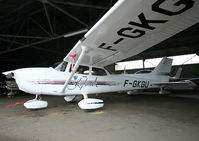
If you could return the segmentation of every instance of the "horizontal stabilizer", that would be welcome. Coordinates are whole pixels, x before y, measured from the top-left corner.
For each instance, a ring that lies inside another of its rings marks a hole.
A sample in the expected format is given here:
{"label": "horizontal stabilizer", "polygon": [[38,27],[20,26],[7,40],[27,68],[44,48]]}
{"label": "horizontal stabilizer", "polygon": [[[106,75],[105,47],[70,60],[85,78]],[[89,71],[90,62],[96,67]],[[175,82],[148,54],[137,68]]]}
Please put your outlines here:
{"label": "horizontal stabilizer", "polygon": [[199,86],[199,78],[197,78],[189,80],[194,83],[198,88]]}
{"label": "horizontal stabilizer", "polygon": [[180,89],[192,89],[198,86],[199,86],[199,78],[195,79],[181,81],[173,82],[166,82],[154,83],[151,85],[155,85],[163,88],[170,89],[177,89],[175,90]]}

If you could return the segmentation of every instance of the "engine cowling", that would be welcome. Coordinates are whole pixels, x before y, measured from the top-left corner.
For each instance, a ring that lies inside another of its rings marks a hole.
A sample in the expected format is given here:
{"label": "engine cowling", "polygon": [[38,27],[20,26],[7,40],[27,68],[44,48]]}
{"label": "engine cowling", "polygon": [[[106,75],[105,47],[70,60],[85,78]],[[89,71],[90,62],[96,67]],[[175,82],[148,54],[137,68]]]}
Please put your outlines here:
{"label": "engine cowling", "polygon": [[101,108],[105,105],[104,104],[103,100],[99,99],[95,99],[87,98],[89,99],[84,99],[79,102],[78,105],[81,109],[86,110],[92,110]]}

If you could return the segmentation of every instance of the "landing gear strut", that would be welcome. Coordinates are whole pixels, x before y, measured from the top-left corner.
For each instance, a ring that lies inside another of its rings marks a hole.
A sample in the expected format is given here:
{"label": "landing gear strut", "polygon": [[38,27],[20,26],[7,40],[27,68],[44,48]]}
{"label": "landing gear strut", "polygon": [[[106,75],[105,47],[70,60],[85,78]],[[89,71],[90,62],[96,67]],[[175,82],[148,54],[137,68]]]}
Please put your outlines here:
{"label": "landing gear strut", "polygon": [[31,110],[42,109],[47,107],[48,106],[48,102],[46,101],[40,100],[42,99],[40,95],[36,95],[35,98],[36,99],[30,100],[24,103],[24,107]]}
{"label": "landing gear strut", "polygon": [[169,94],[170,92],[165,90],[163,87],[161,87],[159,93],[159,94],[166,95],[164,94]]}
{"label": "landing gear strut", "polygon": [[41,100],[42,99],[41,95],[36,95],[34,100]]}

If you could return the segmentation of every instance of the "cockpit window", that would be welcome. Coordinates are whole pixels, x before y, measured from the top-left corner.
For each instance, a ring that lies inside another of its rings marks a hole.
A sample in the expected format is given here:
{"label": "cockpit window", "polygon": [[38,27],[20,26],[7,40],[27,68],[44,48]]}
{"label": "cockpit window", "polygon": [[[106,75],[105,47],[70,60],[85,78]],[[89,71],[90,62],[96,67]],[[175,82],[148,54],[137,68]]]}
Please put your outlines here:
{"label": "cockpit window", "polygon": [[52,69],[53,68],[57,70],[59,70],[60,66],[61,63],[62,65],[62,62],[56,62],[56,63],[52,65]]}
{"label": "cockpit window", "polygon": [[92,68],[92,75],[100,76],[104,76],[107,75],[107,74],[104,69],[96,68]]}
{"label": "cockpit window", "polygon": [[[89,73],[89,68],[90,67],[86,66],[79,65],[78,70],[77,68],[76,74],[83,74],[88,75]],[[71,72],[72,64],[69,71]],[[75,67],[75,64],[74,65]]]}
{"label": "cockpit window", "polygon": [[66,69],[68,62],[66,62],[64,61],[61,66],[60,69],[60,71],[64,72]]}
{"label": "cockpit window", "polygon": [[142,74],[151,73],[153,71],[149,70],[141,70],[139,71],[138,71],[134,74]]}

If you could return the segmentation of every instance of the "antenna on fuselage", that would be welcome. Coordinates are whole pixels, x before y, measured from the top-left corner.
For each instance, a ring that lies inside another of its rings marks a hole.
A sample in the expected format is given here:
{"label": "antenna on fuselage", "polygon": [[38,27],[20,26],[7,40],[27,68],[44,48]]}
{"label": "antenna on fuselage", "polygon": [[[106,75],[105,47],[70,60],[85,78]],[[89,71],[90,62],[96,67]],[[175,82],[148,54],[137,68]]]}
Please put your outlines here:
{"label": "antenna on fuselage", "polygon": [[123,74],[126,74],[126,65],[124,65],[124,70]]}

